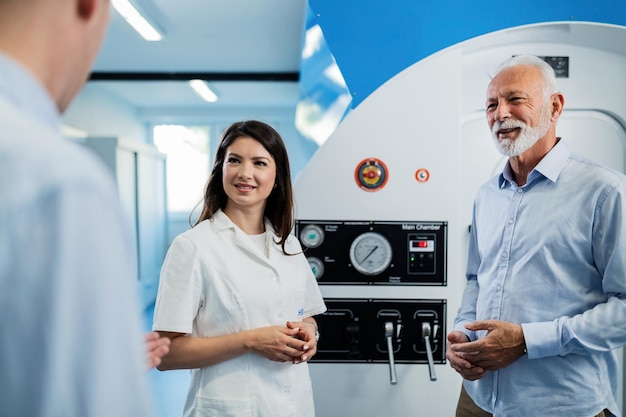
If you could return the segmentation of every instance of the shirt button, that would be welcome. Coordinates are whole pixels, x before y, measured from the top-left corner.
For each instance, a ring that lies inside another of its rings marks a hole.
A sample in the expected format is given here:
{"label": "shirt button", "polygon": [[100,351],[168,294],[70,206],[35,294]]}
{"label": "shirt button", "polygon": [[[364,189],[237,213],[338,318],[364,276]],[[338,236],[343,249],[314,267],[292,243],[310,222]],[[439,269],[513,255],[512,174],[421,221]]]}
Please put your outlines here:
{"label": "shirt button", "polygon": [[499,284],[496,288],[496,289],[498,292],[502,290],[501,284],[500,286]]}
{"label": "shirt button", "polygon": [[513,224],[514,222],[514,220],[513,219],[509,219],[508,222],[508,224]]}
{"label": "shirt button", "polygon": [[517,189],[517,193],[520,194],[524,191],[521,189]]}
{"label": "shirt button", "polygon": [[506,252],[505,251],[502,255],[503,258],[507,258],[508,257],[508,253]]}
{"label": "shirt button", "polygon": [[285,315],[281,312],[279,314],[278,312],[278,317],[281,318]]}

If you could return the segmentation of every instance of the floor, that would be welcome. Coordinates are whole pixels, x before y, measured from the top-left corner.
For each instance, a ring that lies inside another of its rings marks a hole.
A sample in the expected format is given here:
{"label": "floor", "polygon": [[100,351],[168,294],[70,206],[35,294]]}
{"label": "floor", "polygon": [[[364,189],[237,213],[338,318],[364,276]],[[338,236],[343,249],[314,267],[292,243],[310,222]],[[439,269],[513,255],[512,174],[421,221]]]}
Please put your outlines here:
{"label": "floor", "polygon": [[[149,373],[149,375],[155,406],[156,417],[181,417],[183,414],[183,408],[186,397],[189,381],[189,370],[159,371],[153,368]],[[153,304],[144,311],[144,324],[147,331],[151,330],[154,307]]]}

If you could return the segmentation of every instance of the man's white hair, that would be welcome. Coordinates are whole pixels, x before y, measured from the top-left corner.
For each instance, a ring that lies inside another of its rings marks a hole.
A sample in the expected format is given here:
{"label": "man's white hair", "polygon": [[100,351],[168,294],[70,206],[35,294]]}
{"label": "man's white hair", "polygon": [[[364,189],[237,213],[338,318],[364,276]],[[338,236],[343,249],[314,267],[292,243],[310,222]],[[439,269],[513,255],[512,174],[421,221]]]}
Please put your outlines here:
{"label": "man's white hair", "polygon": [[543,95],[544,103],[546,103],[554,93],[558,92],[555,73],[552,67],[542,59],[533,55],[518,55],[507,60],[498,66],[496,70],[496,75],[502,71],[509,68],[519,66],[531,66],[537,68],[541,71],[543,82]]}

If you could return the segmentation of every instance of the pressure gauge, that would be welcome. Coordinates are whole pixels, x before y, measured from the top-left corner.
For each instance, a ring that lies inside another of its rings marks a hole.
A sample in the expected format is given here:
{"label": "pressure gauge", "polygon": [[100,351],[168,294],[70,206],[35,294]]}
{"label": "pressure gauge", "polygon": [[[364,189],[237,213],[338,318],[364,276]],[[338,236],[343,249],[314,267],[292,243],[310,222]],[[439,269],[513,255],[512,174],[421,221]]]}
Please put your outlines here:
{"label": "pressure gauge", "polygon": [[349,253],[351,263],[356,270],[365,275],[376,275],[386,270],[392,262],[392,249],[388,239],[379,233],[375,232],[365,232],[355,238],[351,245]]}
{"label": "pressure gauge", "polygon": [[318,258],[316,257],[308,257],[307,260],[316,279],[319,280],[323,274],[324,272],[324,265],[322,261]]}
{"label": "pressure gauge", "polygon": [[321,227],[317,225],[307,225],[302,228],[300,235],[300,240],[302,245],[309,248],[315,248],[321,245],[324,240],[324,233]]}

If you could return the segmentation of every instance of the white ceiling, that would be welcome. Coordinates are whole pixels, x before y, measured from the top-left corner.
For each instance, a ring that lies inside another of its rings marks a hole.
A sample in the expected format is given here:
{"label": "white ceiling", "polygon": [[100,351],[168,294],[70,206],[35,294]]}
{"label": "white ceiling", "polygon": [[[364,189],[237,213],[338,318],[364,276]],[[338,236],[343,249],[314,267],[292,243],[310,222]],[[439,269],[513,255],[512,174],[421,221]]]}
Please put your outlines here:
{"label": "white ceiling", "polygon": [[[286,74],[293,76],[299,72],[301,52],[307,5],[307,0],[131,0],[135,6],[162,30],[164,37],[161,42],[150,42],[143,40],[112,8],[110,25],[100,52],[93,66],[93,73],[100,78],[135,78],[127,73],[143,73],[171,79],[164,81],[89,81],[96,83],[122,98],[135,107],[152,109],[159,108],[224,107],[295,106],[299,95],[298,83],[294,81],[268,81],[272,75]],[[222,81],[208,81],[221,98],[217,103],[203,103],[183,81],[173,81],[185,77],[188,73],[217,74]],[[226,81],[235,78],[249,81]]]}

